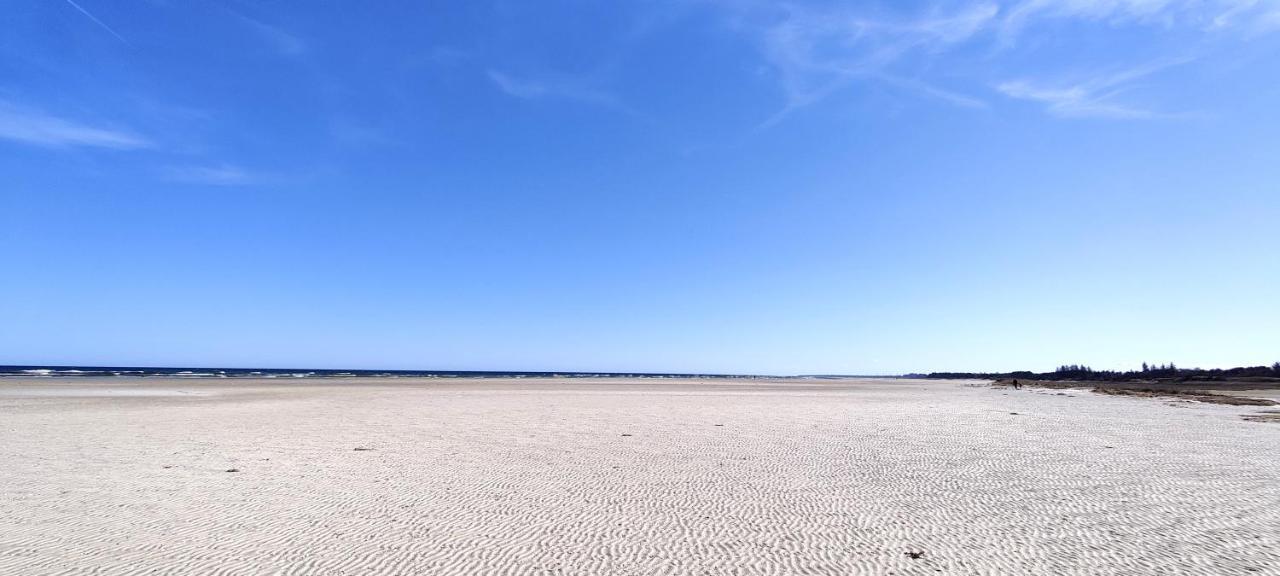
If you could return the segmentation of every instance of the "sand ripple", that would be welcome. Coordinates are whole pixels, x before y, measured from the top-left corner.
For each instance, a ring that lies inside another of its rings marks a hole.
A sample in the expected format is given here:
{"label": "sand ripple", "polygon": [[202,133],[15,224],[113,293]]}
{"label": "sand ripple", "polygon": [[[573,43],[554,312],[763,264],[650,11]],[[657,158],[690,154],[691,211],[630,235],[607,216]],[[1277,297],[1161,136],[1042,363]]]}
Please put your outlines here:
{"label": "sand ripple", "polygon": [[1280,574],[1280,426],[1241,421],[1237,407],[1205,405],[1174,407],[1157,400],[1001,390],[944,383],[704,386],[661,384],[487,384],[265,387],[249,393],[207,389],[202,397],[0,398],[0,575],[282,574],[1079,574]]}

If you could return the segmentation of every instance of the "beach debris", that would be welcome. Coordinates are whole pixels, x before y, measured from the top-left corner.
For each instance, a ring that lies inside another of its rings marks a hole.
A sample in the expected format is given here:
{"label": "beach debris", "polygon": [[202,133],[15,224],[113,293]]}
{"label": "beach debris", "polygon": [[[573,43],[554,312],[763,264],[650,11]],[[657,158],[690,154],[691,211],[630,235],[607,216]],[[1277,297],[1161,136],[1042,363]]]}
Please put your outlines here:
{"label": "beach debris", "polygon": [[1019,413],[1017,412],[1011,412],[1008,414],[1013,415],[1019,415]]}
{"label": "beach debris", "polygon": [[714,426],[719,427],[725,426],[722,424],[714,424]]}
{"label": "beach debris", "polygon": [[620,435],[624,437],[628,437],[632,436],[632,434],[624,433]]}
{"label": "beach debris", "polygon": [[231,469],[227,469],[225,472],[231,473],[235,473],[240,472],[240,470],[236,468],[229,468]]}
{"label": "beach debris", "polygon": [[355,451],[371,451],[375,450],[373,448],[365,447],[359,447],[359,446],[352,449]]}
{"label": "beach debris", "polygon": [[925,551],[906,551],[904,554],[908,557],[913,560],[917,560],[921,558],[925,555]]}

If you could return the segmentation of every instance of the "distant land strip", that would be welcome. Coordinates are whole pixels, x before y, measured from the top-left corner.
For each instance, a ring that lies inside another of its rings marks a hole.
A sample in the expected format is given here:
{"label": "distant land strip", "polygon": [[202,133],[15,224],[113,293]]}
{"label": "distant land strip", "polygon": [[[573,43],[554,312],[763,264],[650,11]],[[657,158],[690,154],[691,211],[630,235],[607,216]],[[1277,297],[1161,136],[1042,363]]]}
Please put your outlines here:
{"label": "distant land strip", "polygon": [[1156,383],[1209,382],[1280,382],[1280,361],[1268,366],[1240,367],[1221,369],[1180,368],[1172,363],[1157,366],[1144,364],[1140,370],[1124,371],[1096,370],[1084,365],[1064,365],[1051,372],[1038,373],[1029,371],[1020,371],[996,373],[952,372],[934,372],[926,374],[910,374],[909,377],[937,379],[971,379],[1100,382],[1152,382]]}

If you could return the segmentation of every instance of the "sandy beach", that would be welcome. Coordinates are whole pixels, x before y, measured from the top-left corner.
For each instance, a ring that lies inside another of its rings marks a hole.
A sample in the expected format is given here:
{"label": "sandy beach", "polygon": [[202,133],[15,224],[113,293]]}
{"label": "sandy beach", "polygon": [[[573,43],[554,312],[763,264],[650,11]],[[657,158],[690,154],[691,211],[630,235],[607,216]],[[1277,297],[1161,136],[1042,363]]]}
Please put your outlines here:
{"label": "sandy beach", "polygon": [[256,574],[1280,574],[1280,424],[1242,419],[1265,409],[1093,394],[1081,390],[1001,389],[972,382],[889,380],[338,380],[14,379],[0,380],[0,575]]}

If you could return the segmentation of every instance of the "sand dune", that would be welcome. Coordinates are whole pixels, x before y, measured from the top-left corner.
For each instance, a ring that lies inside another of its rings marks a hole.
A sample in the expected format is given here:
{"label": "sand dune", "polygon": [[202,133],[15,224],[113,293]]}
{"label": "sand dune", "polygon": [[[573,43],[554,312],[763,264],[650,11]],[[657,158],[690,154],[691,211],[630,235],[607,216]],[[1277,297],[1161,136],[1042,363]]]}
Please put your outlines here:
{"label": "sand dune", "polygon": [[580,380],[291,382],[249,381],[126,381],[108,380],[114,394],[84,394],[99,382],[0,381],[0,574],[1082,574],[1280,574],[1280,424],[1242,421],[1248,407],[1182,403],[1054,390],[1002,390],[954,382],[878,381],[765,382],[584,381]]}

